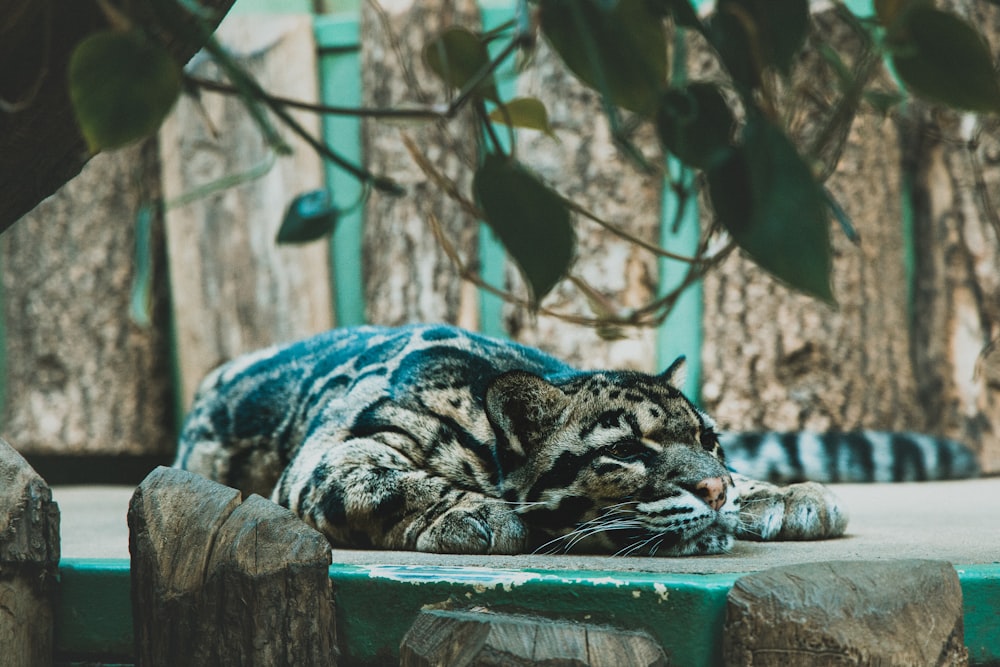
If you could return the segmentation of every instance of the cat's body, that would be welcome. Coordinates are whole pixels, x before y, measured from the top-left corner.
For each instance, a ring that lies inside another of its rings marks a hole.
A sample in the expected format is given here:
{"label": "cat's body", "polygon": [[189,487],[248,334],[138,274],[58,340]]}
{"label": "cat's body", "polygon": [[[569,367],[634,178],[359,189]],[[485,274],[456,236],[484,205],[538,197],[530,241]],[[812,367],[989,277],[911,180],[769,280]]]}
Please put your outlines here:
{"label": "cat's body", "polygon": [[246,491],[269,495],[324,533],[334,546],[467,553],[497,553],[573,549],[601,552],[681,555],[725,552],[736,536],[758,539],[819,539],[843,534],[847,519],[833,495],[814,482],[780,487],[729,473],[711,422],[671,384],[674,367],[658,377],[630,371],[580,371],[534,349],[444,326],[418,325],[398,328],[362,327],[336,330],[292,345],[272,348],[236,359],[210,374],[202,384],[182,433],[176,465]]}

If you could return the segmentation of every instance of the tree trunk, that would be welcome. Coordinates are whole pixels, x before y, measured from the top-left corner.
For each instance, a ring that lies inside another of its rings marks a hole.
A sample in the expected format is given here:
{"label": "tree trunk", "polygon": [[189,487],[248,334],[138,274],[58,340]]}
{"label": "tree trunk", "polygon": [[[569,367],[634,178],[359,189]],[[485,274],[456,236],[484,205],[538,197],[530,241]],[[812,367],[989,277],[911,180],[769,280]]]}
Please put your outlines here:
{"label": "tree trunk", "polygon": [[[331,283],[327,246],[322,242],[301,246],[280,246],[274,241],[286,209],[296,195],[323,186],[322,164],[316,153],[284,127],[280,131],[296,152],[290,156],[276,157],[239,99],[205,92],[200,105],[183,98],[162,129],[164,188],[173,302],[183,406],[187,407],[199,382],[215,366],[242,353],[320,332],[333,325]],[[271,94],[306,100],[317,100],[316,53],[309,16],[233,16],[223,23],[216,36],[236,54]],[[315,136],[319,134],[318,116],[300,111],[294,115]],[[196,70],[200,76],[218,77],[217,67],[205,61]],[[190,198],[205,186],[212,186],[195,198]]]}
{"label": "tree trunk", "polygon": [[[557,54],[540,41],[530,69],[520,77],[518,95],[537,97],[544,103],[558,140],[538,132],[524,131],[518,133],[518,157],[560,193],[647,242],[658,242],[661,192],[659,179],[644,175],[617,150],[597,94],[574,78]],[[523,308],[508,306],[505,310],[505,324],[512,337],[548,351],[572,363],[589,368],[613,367],[655,370],[655,331],[626,329],[622,340],[603,340],[595,328],[573,325],[548,316],[534,317]],[[573,222],[578,234],[577,260],[571,270],[609,300],[622,308],[638,308],[656,297],[658,275],[657,258],[576,214]],[[546,308],[579,316],[594,317],[596,313],[580,290],[568,281],[562,281],[543,303]],[[647,126],[634,140],[653,164],[663,161],[652,128]],[[521,288],[520,276],[511,265],[506,273],[516,292]]]}
{"label": "tree trunk", "polygon": [[[106,28],[107,24],[99,3],[58,0],[42,3],[31,0],[7,0],[0,15],[0,62],[5,64],[0,74],[0,173],[0,233],[78,173],[90,157],[80,133],[70,102],[66,74],[69,58],[76,45],[92,32]],[[200,46],[162,28],[158,34],[178,63],[185,63]],[[217,24],[234,0],[209,0],[201,4],[211,13],[210,23]],[[191,19],[185,15],[182,23],[186,29]]]}
{"label": "tree trunk", "polygon": [[[440,172],[454,179],[462,192],[469,192],[476,159],[474,151],[476,126],[468,110],[450,121],[400,127],[380,120],[363,123],[364,143],[368,166],[374,173],[389,174],[408,190],[401,198],[373,192],[366,206],[363,259],[367,319],[374,323],[396,325],[412,321],[445,321],[475,328],[478,323],[478,298],[475,289],[461,280],[432,233],[430,217],[434,217],[463,257],[477,256],[477,224],[417,167],[403,143],[403,136],[410,137],[424,157]],[[367,2],[362,5],[362,55],[363,101],[365,107],[396,108],[411,104],[443,104],[449,94],[423,62],[422,48],[444,28],[455,23],[479,29],[478,11],[473,0],[408,0],[387,4],[383,14]]]}
{"label": "tree trunk", "polygon": [[[791,292],[736,253],[705,279],[703,403],[725,429],[850,429],[859,427],[920,430],[928,426],[916,405],[909,336],[904,231],[902,226],[900,155],[896,127],[888,120],[864,111],[848,133],[842,158],[827,184],[862,236],[860,247],[854,247],[836,225],[831,229],[834,255],[833,284],[839,307],[835,309]],[[828,64],[816,54],[816,34],[807,48],[806,65],[793,93],[834,90],[834,77]],[[830,42],[843,55],[854,53],[857,45],[850,30],[830,14],[817,16],[818,36]],[[821,106],[797,109],[796,139],[806,143],[813,135],[815,116],[827,113]]]}
{"label": "tree trunk", "polygon": [[56,587],[60,554],[58,505],[52,500],[50,488],[8,443],[0,439],[0,613],[0,641],[4,654],[3,663],[11,667],[31,667],[51,664],[53,659],[53,630]]}
{"label": "tree trunk", "polygon": [[[172,450],[174,417],[170,379],[166,283],[161,219],[154,204],[159,196],[159,165],[155,142],[96,157],[81,175],[22,219],[21,223],[0,236],[0,252],[4,293],[5,359],[3,434],[25,454],[107,454],[162,455]],[[151,287],[150,322],[144,326],[130,318],[130,303],[143,277]],[[148,249],[137,252],[138,219],[144,206],[151,217]]]}
{"label": "tree trunk", "polygon": [[[994,117],[976,118],[951,112],[934,111],[921,104],[912,116],[914,124],[908,128],[908,167],[912,170],[915,251],[914,360],[918,383],[918,399],[932,430],[961,440],[978,449],[984,472],[1000,473],[1000,386],[981,370],[980,356],[991,341],[1000,338],[1000,137],[1000,125]],[[986,3],[956,1],[949,4],[988,36],[995,50],[1000,43],[1000,11]]]}
{"label": "tree trunk", "polygon": [[159,467],[139,486],[130,503],[128,515],[132,561],[132,587],[137,663],[141,665],[335,665],[337,654],[332,591],[328,571],[331,560],[329,545],[324,537],[294,516],[291,512],[255,495],[240,503],[239,492],[183,471]]}
{"label": "tree trunk", "polygon": [[826,562],[781,566],[739,578],[727,597],[726,621],[723,632],[724,665],[733,666],[752,665],[756,667],[855,665],[966,667],[969,655],[963,643],[964,630],[961,588],[956,570],[947,562],[928,560],[898,560],[894,561]]}

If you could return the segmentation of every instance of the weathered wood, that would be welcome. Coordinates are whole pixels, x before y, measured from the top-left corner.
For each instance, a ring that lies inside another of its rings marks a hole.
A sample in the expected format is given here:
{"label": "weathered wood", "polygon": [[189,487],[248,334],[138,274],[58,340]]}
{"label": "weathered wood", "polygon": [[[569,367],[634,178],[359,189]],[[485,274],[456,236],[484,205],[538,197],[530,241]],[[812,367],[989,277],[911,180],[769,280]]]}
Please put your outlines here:
{"label": "weathered wood", "polygon": [[58,506],[52,499],[49,487],[7,442],[0,438],[0,644],[3,654],[2,663],[14,667],[32,667],[51,664],[53,657],[53,628],[57,573],[60,554]]}
{"label": "weathered wood", "polygon": [[[7,64],[0,72],[0,98],[7,107],[0,112],[0,193],[0,231],[4,230],[78,173],[90,157],[80,133],[70,102],[66,74],[70,55],[78,43],[92,32],[107,27],[103,11],[98,3],[55,0],[43,4],[28,0],[6,0],[0,13],[0,62]],[[175,17],[181,30],[175,33],[161,26],[157,33],[178,63],[185,63],[199,46],[189,40],[191,17],[178,9]],[[208,0],[201,4],[211,23],[218,23],[234,0]]]}
{"label": "weathered wood", "polygon": [[[367,203],[362,257],[367,320],[379,324],[396,325],[414,321],[444,321],[476,328],[478,321],[478,297],[475,289],[463,283],[432,232],[429,216],[434,216],[453,245],[466,258],[475,260],[477,249],[477,222],[464,213],[413,161],[403,142],[404,132],[436,170],[455,180],[463,192],[469,192],[476,156],[476,126],[469,110],[446,123],[401,127],[379,120],[363,122],[363,138],[368,169],[391,177],[407,188],[406,196],[394,197],[374,191]],[[444,28],[453,25],[479,26],[477,4],[471,0],[405,0],[386,3],[382,14],[369,3],[362,3],[362,83],[364,107],[393,108],[415,103],[438,104],[448,100],[448,91],[423,62],[422,48]]]}
{"label": "weathered wood", "polygon": [[139,665],[334,665],[337,654],[332,590],[328,574],[331,557],[327,540],[288,511],[256,495],[240,503],[239,492],[183,471],[158,467],[137,489],[129,506],[130,548],[132,556],[132,589],[137,659]]}
{"label": "weathered wood", "polygon": [[[530,70],[519,80],[518,95],[538,98],[545,104],[558,140],[538,132],[523,131],[518,134],[518,158],[562,194],[646,242],[659,243],[662,180],[643,174],[617,149],[597,93],[580,83],[551,48],[542,41],[536,49]],[[583,368],[631,368],[648,371],[656,370],[655,332],[651,330],[625,330],[626,339],[604,340],[594,328],[576,325],[546,316],[533,317],[523,308],[507,306],[504,311],[505,327],[516,340],[539,347]],[[571,270],[619,308],[639,308],[656,297],[658,274],[657,258],[643,249],[620,238],[580,216],[573,219],[578,238],[576,261]],[[583,317],[596,317],[586,295],[570,282],[564,280],[542,304],[553,310]],[[652,163],[662,163],[662,154],[650,124],[632,139]],[[510,283],[520,285],[520,275],[511,266],[507,272]]]}
{"label": "weathered wood", "polygon": [[405,667],[462,667],[467,665],[504,667],[531,666],[564,667],[596,667],[601,666],[630,667],[665,666],[667,661],[661,647],[645,633],[589,624],[535,617],[474,611],[423,610],[401,642],[400,663]]}
{"label": "weathered wood", "polygon": [[[896,129],[891,121],[867,112],[857,118],[847,137],[843,155],[827,184],[847,212],[861,236],[861,247],[854,247],[835,223],[831,223],[834,259],[833,288],[840,307],[836,310],[787,289],[747,260],[735,253],[704,280],[703,403],[724,428],[736,430],[776,429],[780,430],[873,428],[920,430],[928,427],[916,401],[911,356],[904,232],[902,224],[900,154]],[[805,147],[814,139],[817,122],[830,114],[830,107],[802,101],[826,98],[836,87],[833,69],[815,50],[819,38],[835,46],[851,66],[858,44],[853,31],[832,14],[816,16],[817,32],[811,37],[801,76],[788,94],[796,103],[795,138]]]}
{"label": "weathered wood", "polygon": [[[213,367],[244,352],[325,330],[333,325],[332,292],[327,245],[321,241],[304,246],[277,246],[275,238],[287,206],[296,195],[323,186],[322,164],[314,151],[284,129],[280,132],[296,152],[290,156],[275,157],[238,98],[204,92],[200,105],[183,98],[161,129],[163,183],[173,305],[183,403],[187,407],[200,380]],[[232,51],[270,93],[305,100],[317,99],[316,52],[310,16],[251,16],[239,15],[228,18],[217,31],[217,38]],[[314,114],[294,112],[300,123],[318,137],[320,119]],[[219,78],[216,65],[205,60],[193,72],[205,78]],[[214,184],[186,204],[178,201]]]}
{"label": "weathered wood", "polygon": [[[173,449],[174,420],[168,330],[169,315],[162,224],[156,203],[159,196],[159,166],[155,141],[96,157],[81,174],[0,237],[0,273],[2,277],[5,369],[2,432],[25,455],[96,454],[165,455]],[[132,292],[139,275],[146,275],[150,289],[150,323],[144,327],[130,318]],[[138,216],[145,206],[150,217],[149,245],[144,253],[137,253]]]}
{"label": "weathered wood", "polygon": [[963,643],[962,594],[957,574],[951,564],[941,561],[902,560],[898,561],[854,561],[815,563],[774,568],[740,578],[729,593],[723,643],[724,660],[727,666],[842,665],[967,665],[968,655]]}
{"label": "weathered wood", "polygon": [[[990,342],[1000,338],[1000,131],[1000,121],[991,115],[976,119],[967,114],[947,112],[917,103],[905,127],[907,165],[913,175],[914,301],[914,365],[917,378],[920,404],[934,430],[967,443],[979,450],[981,468],[987,473],[1000,473],[1000,385],[990,381],[989,373],[977,372],[977,358]],[[943,5],[961,14],[988,37],[994,54],[1000,46],[1000,9],[989,4],[967,0],[950,0]]]}

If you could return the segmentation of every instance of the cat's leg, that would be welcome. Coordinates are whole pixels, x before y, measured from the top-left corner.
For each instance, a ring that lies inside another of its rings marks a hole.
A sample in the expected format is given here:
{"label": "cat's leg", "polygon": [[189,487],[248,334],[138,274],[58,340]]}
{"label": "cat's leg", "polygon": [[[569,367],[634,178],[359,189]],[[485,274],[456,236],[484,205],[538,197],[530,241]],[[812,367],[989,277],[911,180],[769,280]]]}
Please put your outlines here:
{"label": "cat's leg", "polygon": [[823,485],[813,482],[809,482],[780,486],[735,474],[733,478],[740,502],[740,519],[737,534],[738,539],[759,540],[813,540],[833,538],[843,535],[848,522],[848,515],[834,494]]}
{"label": "cat's leg", "polygon": [[334,546],[354,548],[375,548],[475,554],[523,552],[528,532],[513,507],[501,500],[476,491],[460,488],[448,480],[419,469],[397,449],[382,442],[375,436],[327,443],[306,443],[280,479],[273,495],[275,501],[288,507],[324,534]]}

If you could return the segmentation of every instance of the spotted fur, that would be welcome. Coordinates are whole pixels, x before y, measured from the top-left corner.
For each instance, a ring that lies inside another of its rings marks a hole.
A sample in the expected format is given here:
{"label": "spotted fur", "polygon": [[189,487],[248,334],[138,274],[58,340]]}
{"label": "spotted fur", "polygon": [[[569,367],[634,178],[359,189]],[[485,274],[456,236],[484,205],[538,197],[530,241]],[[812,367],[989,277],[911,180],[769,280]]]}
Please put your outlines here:
{"label": "spotted fur", "polygon": [[364,327],[335,330],[292,345],[271,348],[233,360],[210,374],[200,387],[182,432],[176,465],[243,490],[270,496],[325,534],[335,547],[402,549],[457,553],[509,553],[570,550],[627,554],[691,555],[726,552],[736,537],[760,539],[821,539],[843,534],[848,518],[830,492],[814,482],[781,487],[729,473],[712,421],[680,393],[673,380],[679,364],[656,376],[630,371],[580,371],[534,349],[444,326],[416,325],[399,328]]}

